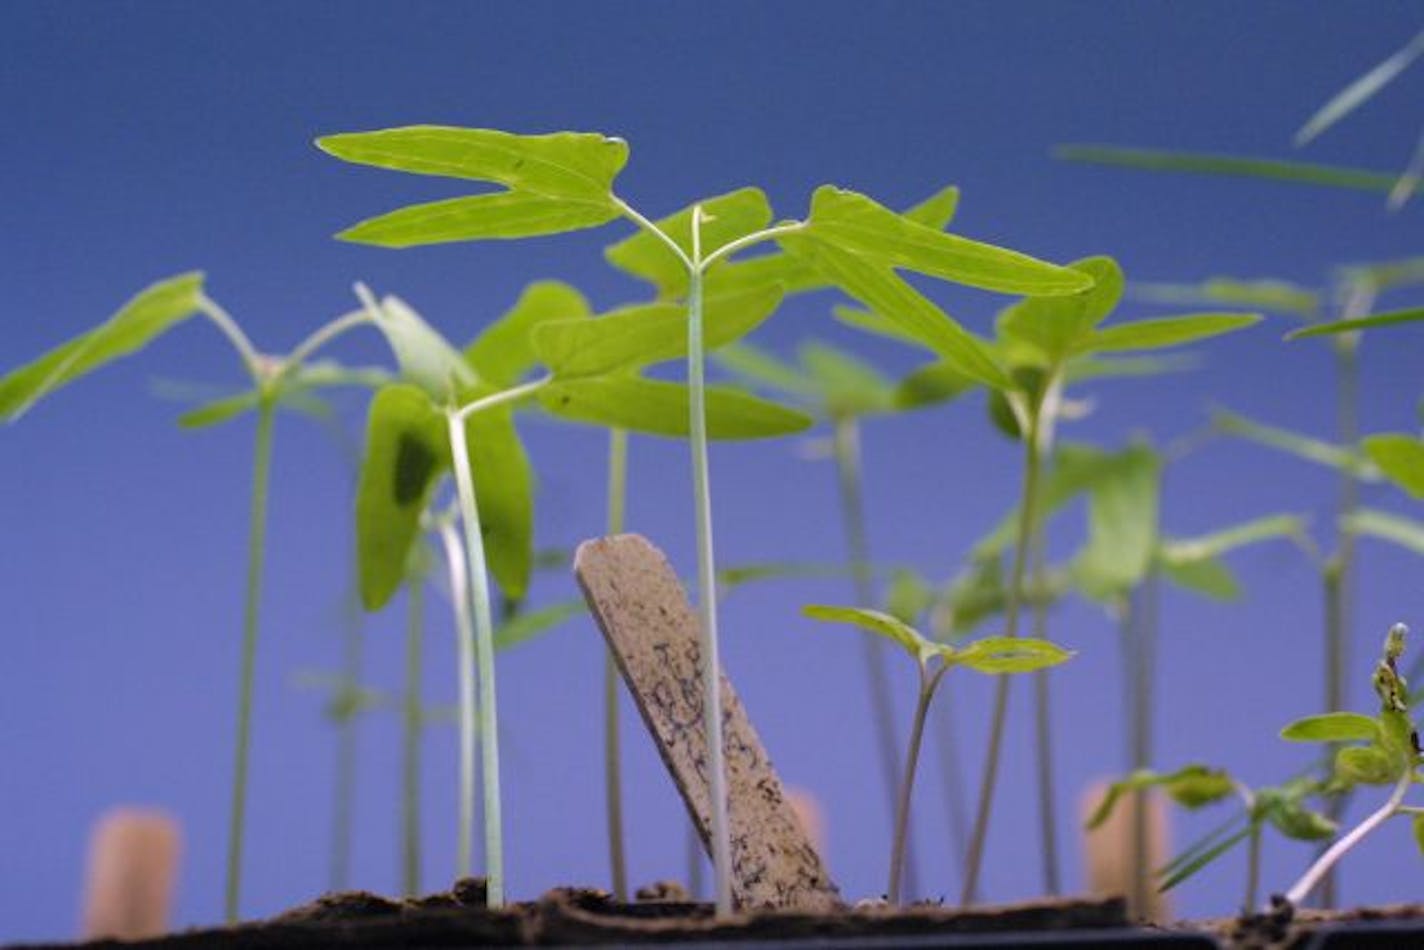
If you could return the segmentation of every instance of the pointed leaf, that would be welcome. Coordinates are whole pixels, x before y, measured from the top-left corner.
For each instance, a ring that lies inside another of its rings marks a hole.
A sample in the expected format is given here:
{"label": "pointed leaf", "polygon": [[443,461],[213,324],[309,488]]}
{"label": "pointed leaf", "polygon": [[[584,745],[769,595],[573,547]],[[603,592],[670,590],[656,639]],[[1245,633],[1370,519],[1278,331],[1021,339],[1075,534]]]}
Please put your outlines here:
{"label": "pointed leaf", "polygon": [[1192,764],[1170,773],[1162,773],[1144,769],[1136,771],[1109,786],[1104,796],[1084,826],[1090,831],[1099,827],[1110,817],[1116,805],[1126,794],[1156,787],[1163,787],[1173,800],[1187,808],[1195,808],[1216,802],[1232,794],[1235,789],[1232,779],[1225,771],[1198,764]]}
{"label": "pointed leaf", "polygon": [[943,230],[949,227],[956,215],[961,196],[959,187],[950,185],[941,189],[902,213],[903,217],[910,221],[935,230]]}
{"label": "pointed leaf", "polygon": [[844,564],[824,564],[793,562],[765,562],[718,568],[717,579],[719,589],[724,596],[732,589],[751,583],[772,580],[845,577],[852,570]]}
{"label": "pointed leaf", "polygon": [[1380,735],[1379,724],[1374,718],[1353,712],[1334,712],[1304,717],[1293,722],[1281,730],[1281,738],[1289,741],[1310,742],[1375,741]]}
{"label": "pointed leaf", "polygon": [[403,377],[424,390],[434,400],[445,401],[477,382],[474,372],[457,351],[412,308],[398,297],[389,294],[377,306],[368,301],[367,305],[377,326],[385,336],[395,356]]}
{"label": "pointed leaf", "polygon": [[254,391],[247,391],[207,402],[182,414],[178,420],[179,427],[186,429],[201,429],[227,422],[257,408],[260,396]]}
{"label": "pointed leaf", "polygon": [[1366,481],[1377,481],[1381,478],[1378,469],[1365,457],[1346,448],[1278,427],[1265,425],[1233,412],[1218,409],[1212,412],[1212,427],[1217,431],[1263,445],[1312,462],[1341,470],[1351,471],[1356,477]]}
{"label": "pointed leaf", "polygon": [[495,647],[498,652],[518,646],[554,629],[569,619],[585,612],[586,606],[582,600],[573,600],[553,604],[533,610],[519,613],[499,626],[495,633]]}
{"label": "pointed leaf", "polygon": [[628,148],[624,141],[594,133],[559,133],[539,135],[518,135],[496,130],[424,125],[326,136],[315,140],[320,149],[344,161],[419,174],[501,183],[511,188],[548,196],[608,201],[614,179],[627,162]]}
{"label": "pointed leaf", "polygon": [[1047,640],[1031,638],[998,636],[980,639],[951,654],[948,661],[981,673],[1000,674],[1031,672],[1059,665],[1072,657],[1073,653]]}
{"label": "pointed leaf", "polygon": [[1295,135],[1295,145],[1300,146],[1306,144],[1369,100],[1411,65],[1424,51],[1424,32],[1417,34],[1403,47],[1354,80],[1324,104]]}
{"label": "pointed leaf", "polygon": [[620,216],[619,209],[609,204],[586,202],[519,191],[465,196],[403,207],[359,222],[335,235],[339,240],[391,248],[402,248],[483,239],[512,239],[561,233],[599,226]]}
{"label": "pointed leaf", "polygon": [[1388,480],[1415,498],[1424,498],[1424,441],[1406,434],[1383,434],[1366,437],[1362,443],[1363,450]]}
{"label": "pointed leaf", "polygon": [[[773,213],[764,193],[760,189],[748,187],[700,201],[703,214],[701,232],[701,252],[704,257],[733,241],[766,228],[771,222]],[[641,228],[631,236],[607,248],[604,253],[609,263],[623,271],[652,283],[662,296],[681,296],[686,292],[688,281],[687,267],[662,240]],[[672,240],[690,258],[692,254],[691,221],[692,205],[655,222],[655,226]]]}
{"label": "pointed leaf", "polygon": [[514,425],[512,407],[505,405],[466,416],[466,434],[471,471],[490,570],[506,597],[518,599],[526,595],[533,558],[533,472]]}
{"label": "pointed leaf", "polygon": [[1177,563],[1218,557],[1244,546],[1274,539],[1303,537],[1305,530],[1305,519],[1299,515],[1277,514],[1254,519],[1214,532],[1191,538],[1171,539],[1164,542],[1161,553],[1164,560]]}
{"label": "pointed leaf", "polygon": [[1364,535],[1391,542],[1416,554],[1424,556],[1424,522],[1375,509],[1359,509],[1341,519],[1342,529],[1358,535]]}
{"label": "pointed leaf", "polygon": [[926,639],[912,627],[896,617],[880,611],[854,607],[823,605],[809,605],[802,608],[802,615],[818,621],[849,624],[892,641],[921,663],[939,650],[938,645]]}
{"label": "pointed leaf", "polygon": [[515,386],[537,362],[531,337],[533,329],[547,322],[580,319],[591,317],[591,311],[585,298],[575,288],[558,281],[538,281],[527,286],[513,307],[481,332],[464,352],[465,358],[481,379],[501,389]]}
{"label": "pointed leaf", "polygon": [[1197,854],[1187,861],[1179,865],[1171,874],[1164,877],[1159,886],[1159,891],[1166,892],[1191,877],[1251,835],[1252,830],[1249,826],[1230,835]]}
{"label": "pointed leaf", "polygon": [[1391,191],[1395,184],[1395,176],[1386,172],[1248,157],[1097,145],[1063,145],[1053,149],[1054,156],[1064,160],[1126,167],[1151,171],[1181,172],[1265,179],[1293,183],[1384,193]]}
{"label": "pointed leaf", "polygon": [[[1266,819],[1285,836],[1294,840],[1311,841],[1322,841],[1333,837],[1338,829],[1336,823],[1324,815],[1303,806],[1297,797],[1273,797],[1266,799],[1262,811]],[[1258,802],[1262,798],[1258,792]]]}
{"label": "pointed leaf", "polygon": [[1424,319],[1424,308],[1411,308],[1369,316],[1314,325],[1294,331],[1286,335],[1286,340],[1292,340],[1351,332],[1380,327],[1419,322]]}
{"label": "pointed leaf", "polygon": [[[552,383],[539,390],[538,398],[548,412],[573,421],[616,427],[654,435],[685,438],[689,431],[689,390],[681,384],[634,377],[613,376]],[[714,439],[752,439],[784,436],[809,429],[814,420],[807,415],[731,389],[708,386],[706,395],[708,437]]]}
{"label": "pointed leaf", "polygon": [[1097,331],[1090,336],[1085,345],[1085,352],[1101,353],[1163,348],[1195,342],[1253,325],[1262,318],[1256,314],[1219,314],[1205,313],[1139,321],[1111,326]]}
{"label": "pointed leaf", "polygon": [[1265,311],[1294,317],[1306,321],[1315,321],[1322,309],[1321,295],[1313,289],[1287,281],[1272,278],[1258,279],[1243,279],[1231,277],[1214,277],[1195,284],[1133,283],[1129,291],[1135,299],[1174,306],[1208,304]]}
{"label": "pointed leaf", "polygon": [[437,478],[449,465],[449,449],[444,417],[433,406],[427,393],[409,384],[392,384],[378,391],[370,405],[367,428],[367,443],[358,480],[356,510],[357,559],[362,603],[370,611],[384,606],[406,579],[409,552],[420,532],[420,519]]}
{"label": "pointed leaf", "polygon": [[1029,349],[1038,357],[1034,365],[1050,367],[1061,365],[1070,357],[1084,350],[1094,328],[1110,314],[1121,299],[1125,281],[1120,267],[1111,257],[1084,258],[1067,266],[1089,277],[1094,283],[1078,293],[1057,297],[1030,297],[1007,308],[997,320],[998,335]]}
{"label": "pointed leaf", "polygon": [[198,312],[202,300],[203,276],[200,272],[190,272],[151,285],[132,298],[103,324],[53,349],[34,361],[0,378],[0,417],[13,422],[47,394],[112,361],[140,350],[164,332]]}
{"label": "pointed leaf", "polygon": [[873,367],[840,350],[816,341],[809,341],[798,347],[798,357],[810,377],[816,381],[824,408],[828,415],[836,418],[851,417],[889,411],[894,408],[894,391],[891,383]]}

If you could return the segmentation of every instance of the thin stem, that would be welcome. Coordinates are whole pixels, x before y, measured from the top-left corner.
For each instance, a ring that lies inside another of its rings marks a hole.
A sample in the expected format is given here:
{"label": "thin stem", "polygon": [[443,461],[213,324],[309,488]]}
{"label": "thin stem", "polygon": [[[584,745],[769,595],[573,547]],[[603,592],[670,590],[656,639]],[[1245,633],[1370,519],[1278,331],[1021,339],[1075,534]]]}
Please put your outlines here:
{"label": "thin stem", "polygon": [[[337,760],[333,807],[333,842],[331,876],[331,886],[333,891],[342,891],[348,888],[354,817],[353,799],[357,778],[357,716],[347,709],[338,726]],[[355,611],[348,611],[344,642],[343,689],[356,689],[360,681],[362,661],[362,640],[358,605]]]}
{"label": "thin stem", "polygon": [[925,721],[935,690],[948,667],[942,665],[932,674],[928,674],[922,665],[919,670],[920,688],[911,730],[903,777],[900,784],[892,846],[887,900],[892,905],[899,905],[901,898],[901,876],[906,857],[909,815],[914,781],[922,742]]}
{"label": "thin stem", "polygon": [[[863,497],[858,424],[855,418],[847,416],[833,419],[833,453],[837,469],[840,504],[857,604],[864,609],[873,607],[874,595]],[[862,639],[869,696],[887,806],[894,822],[900,766],[897,753],[900,744],[893,718],[893,703],[885,657],[886,644],[878,638],[866,637]],[[914,891],[914,858],[912,852],[905,857],[907,888]]]}
{"label": "thin stem", "polygon": [[531,381],[473,401],[452,412],[452,416],[462,421],[472,415],[495,407],[523,399],[552,382],[553,377],[547,375]]}
{"label": "thin stem", "polygon": [[439,532],[446,557],[452,604],[455,616],[457,639],[457,674],[459,694],[459,786],[456,877],[469,877],[472,869],[472,843],[474,822],[476,733],[478,717],[475,687],[475,640],[468,589],[468,572],[464,548],[459,535],[451,521],[442,519],[439,525]]}
{"label": "thin stem", "polygon": [[407,580],[406,673],[403,708],[402,878],[404,894],[414,896],[420,892],[421,846],[420,794],[421,747],[424,730],[423,687],[424,581],[419,576],[413,576]]}
{"label": "thin stem", "polygon": [[[1125,713],[1128,723],[1128,746],[1127,753],[1129,772],[1149,769],[1151,762],[1150,696],[1156,621],[1156,593],[1153,580],[1148,577],[1125,603],[1121,631],[1121,642],[1124,661]],[[1138,915],[1145,915],[1150,905],[1149,794],[1144,788],[1133,792],[1131,807],[1131,830],[1129,840],[1129,869],[1131,877],[1131,907]]]}
{"label": "thin stem", "polygon": [[701,260],[701,268],[704,273],[716,262],[750,246],[804,229],[805,223],[800,221],[779,225],[749,234],[728,243],[713,251]]}
{"label": "thin stem", "polygon": [[[611,650],[606,650],[604,667],[604,733],[606,813],[610,868],[614,895],[619,901],[627,901],[628,895],[621,773],[621,749],[619,673]],[[628,436],[625,430],[610,429],[607,510],[607,535],[621,534],[624,527]]]}
{"label": "thin stem", "polygon": [[449,413],[449,436],[466,551],[474,620],[481,713],[479,723],[484,791],[484,810],[488,907],[496,909],[504,906],[504,878],[496,687],[494,664],[494,636],[485,551],[468,452],[463,415],[479,403]]}
{"label": "thin stem", "polygon": [[217,328],[226,337],[237,352],[245,368],[256,384],[262,382],[264,360],[233,317],[218,303],[205,295],[199,295],[198,308]]}
{"label": "thin stem", "polygon": [[[1025,442],[1026,461],[1021,496],[1012,571],[1005,607],[1005,634],[1010,637],[1017,636],[1029,545],[1037,519],[1041,458],[1040,429],[1043,412],[1040,406],[1029,409]],[[979,792],[978,806],[966,860],[966,872],[961,894],[961,904],[966,906],[976,901],[984,851],[991,816],[1006,723],[1010,677],[1004,676],[996,680],[989,742]]]}
{"label": "thin stem", "polygon": [[[620,198],[614,195],[614,201],[624,216],[629,219],[640,228],[661,242],[671,250],[690,273],[698,270],[698,264],[668,235],[654,223]],[[701,244],[698,233],[699,221],[694,219],[694,242]]]}
{"label": "thin stem", "polygon": [[1287,893],[1285,898],[1291,905],[1299,905],[1324,876],[1345,854],[1382,823],[1392,817],[1399,808],[1415,777],[1412,769],[1407,769],[1396,784],[1389,798],[1385,803],[1327,849]]}
{"label": "thin stem", "polygon": [[1250,834],[1248,840],[1248,858],[1245,900],[1243,907],[1246,912],[1257,905],[1259,889],[1262,827],[1262,823],[1252,820]]}
{"label": "thin stem", "polygon": [[[1043,878],[1045,893],[1051,896],[1059,894],[1061,889],[1060,860],[1058,851],[1054,772],[1052,753],[1052,719],[1049,671],[1045,669],[1034,673],[1034,690],[1036,773],[1039,807]],[[1042,531],[1036,529],[1030,545],[1030,584],[1035,593],[1032,609],[1032,637],[1046,640],[1048,604],[1045,598],[1038,595],[1045,585],[1045,545]]]}
{"label": "thin stem", "polygon": [[373,322],[370,312],[366,308],[348,313],[331,321],[319,328],[293,348],[283,360],[278,375],[283,375],[299,367],[315,352],[333,340],[352,329]]}
{"label": "thin stem", "polygon": [[272,452],[275,405],[269,393],[264,390],[259,398],[251,492],[247,571],[244,603],[238,708],[225,892],[225,917],[230,924],[239,919],[240,891],[257,638]]}

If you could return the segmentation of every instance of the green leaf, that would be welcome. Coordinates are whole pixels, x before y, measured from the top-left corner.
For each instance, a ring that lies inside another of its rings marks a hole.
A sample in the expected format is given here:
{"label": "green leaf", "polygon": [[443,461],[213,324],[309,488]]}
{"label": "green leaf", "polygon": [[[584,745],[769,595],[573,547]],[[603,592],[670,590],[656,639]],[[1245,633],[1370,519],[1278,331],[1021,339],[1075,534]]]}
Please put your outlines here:
{"label": "green leaf", "polygon": [[506,405],[470,414],[465,422],[469,459],[490,570],[506,597],[520,599],[526,594],[533,561],[533,472],[514,425],[512,407]]}
{"label": "green leaf", "polygon": [[1031,672],[1059,665],[1072,657],[1073,653],[1047,640],[1031,638],[998,636],[979,639],[954,652],[948,657],[948,661],[981,673],[1000,674]]}
{"label": "green leaf", "polygon": [[802,233],[818,242],[828,243],[851,255],[892,268],[903,268],[972,287],[999,292],[1041,295],[1074,293],[1091,287],[1091,279],[1080,273],[1012,251],[946,233],[910,220],[855,192],[824,185],[813,194],[810,216]]}
{"label": "green leaf", "polygon": [[570,600],[519,613],[499,626],[495,633],[494,643],[497,652],[518,646],[552,630],[567,620],[584,612],[587,608],[582,600]]}
{"label": "green leaf", "polygon": [[1248,826],[1225,835],[1212,837],[1201,848],[1191,849],[1171,861],[1163,871],[1163,876],[1158,888],[1160,892],[1167,892],[1194,875],[1206,866],[1252,835],[1252,828]]}
{"label": "green leaf", "polygon": [[[335,422],[335,410],[329,403],[313,394],[317,390],[342,386],[364,387],[374,390],[392,381],[390,374],[383,369],[374,367],[347,367],[330,360],[321,360],[300,366],[283,376],[275,397],[278,407],[299,412],[319,421]],[[260,396],[254,389],[210,400],[184,413],[178,420],[179,427],[187,429],[199,429],[224,423],[256,409]]]}
{"label": "green leaf", "polygon": [[1224,314],[1204,313],[1156,319],[1143,320],[1111,326],[1091,334],[1085,345],[1085,350],[1097,353],[1166,348],[1198,341],[1250,326],[1260,321],[1261,317],[1255,314]]}
{"label": "green leaf", "polygon": [[934,593],[922,575],[913,570],[902,568],[892,572],[885,598],[885,606],[886,612],[907,624],[914,625],[933,603]]}
{"label": "green leaf", "polygon": [[1411,830],[1413,839],[1418,850],[1424,856],[1424,813],[1415,813],[1411,819]]}
{"label": "green leaf", "polygon": [[0,416],[11,422],[15,421],[47,394],[115,360],[138,351],[164,332],[198,312],[202,302],[203,276],[201,272],[189,272],[151,285],[132,298],[103,324],[55,348],[36,360],[0,378]]}
{"label": "green leaf", "polygon": [[1222,800],[1234,792],[1236,786],[1227,772],[1198,764],[1192,764],[1170,773],[1161,773],[1146,769],[1138,770],[1109,786],[1104,796],[1086,823],[1087,830],[1096,829],[1106,822],[1119,801],[1127,794],[1156,787],[1163,787],[1172,799],[1184,807],[1193,809]]}
{"label": "green leaf", "polygon": [[[765,195],[760,189],[748,187],[698,202],[704,213],[700,235],[702,256],[707,256],[731,242],[766,228],[774,216]],[[653,284],[662,296],[676,297],[685,294],[688,284],[687,266],[661,239],[641,228],[633,235],[605,249],[605,257],[613,266]],[[693,251],[691,230],[692,204],[676,213],[655,221],[655,226],[666,235],[690,258]]]}
{"label": "green leaf", "polygon": [[1368,536],[1391,542],[1416,554],[1424,556],[1424,522],[1375,509],[1364,508],[1342,517],[1341,524],[1343,529],[1355,534]]}
{"label": "green leaf", "polygon": [[1264,809],[1265,818],[1283,834],[1294,840],[1311,841],[1323,841],[1333,837],[1338,829],[1336,823],[1323,814],[1304,807],[1298,800],[1272,798]]}
{"label": "green leaf", "polygon": [[475,373],[458,352],[412,308],[398,297],[388,295],[377,306],[368,298],[366,304],[377,326],[385,336],[395,356],[403,377],[421,388],[435,401],[449,400],[477,383]]}
{"label": "green leaf", "polygon": [[843,577],[850,573],[849,566],[796,562],[764,562],[719,568],[717,575],[718,587],[724,595],[734,588],[750,583],[772,580]]}
{"label": "green leaf", "polygon": [[1403,434],[1382,434],[1366,437],[1362,443],[1363,451],[1375,464],[1387,479],[1415,498],[1424,498],[1424,442],[1414,436]]}
{"label": "green leaf", "polygon": [[1239,599],[1242,593],[1240,585],[1232,571],[1222,562],[1214,557],[1177,562],[1159,559],[1157,567],[1161,574],[1174,585],[1220,602],[1231,602]]}
{"label": "green leaf", "polygon": [[1417,34],[1403,47],[1354,80],[1324,104],[1295,135],[1294,141],[1297,146],[1306,144],[1361,106],[1402,73],[1424,52],[1424,32]]}
{"label": "green leaf", "polygon": [[812,398],[817,395],[817,387],[800,369],[780,359],[764,349],[745,342],[737,342],[722,347],[710,356],[713,361],[750,384],[797,397]]}
{"label": "green leaf", "polygon": [[1292,340],[1351,332],[1380,327],[1418,322],[1424,319],[1424,308],[1409,308],[1375,315],[1320,324],[1296,330],[1286,335],[1285,339]]}
{"label": "green leaf", "polygon": [[918,368],[902,379],[897,386],[893,398],[894,408],[905,409],[916,408],[952,400],[976,387],[978,383],[964,374],[954,362],[941,360]]}
{"label": "green leaf", "polygon": [[961,196],[959,188],[953,185],[944,187],[917,204],[903,212],[902,216],[912,222],[937,230],[943,230],[949,227],[956,215]]}
{"label": "green leaf", "polygon": [[1085,594],[1095,599],[1106,600],[1124,594],[1141,581],[1150,569],[1158,542],[1158,506],[1161,460],[1148,446],[1136,445],[1108,457],[1089,486],[1089,536],[1086,545],[1075,560],[1074,573]]}
{"label": "green leaf", "polygon": [[357,489],[356,514],[357,558],[361,600],[367,610],[376,610],[385,605],[405,580],[408,554],[420,531],[420,519],[437,478],[450,464],[445,419],[422,390],[409,384],[391,384],[377,392],[371,403],[368,416],[366,450],[362,460]]}
{"label": "green leaf", "polygon": [[924,342],[895,322],[869,310],[837,304],[833,309],[833,316],[839,323],[856,329],[899,342],[923,348],[927,348]]}
{"label": "green leaf", "polygon": [[944,359],[955,364],[963,374],[993,388],[1008,388],[1012,382],[995,359],[986,343],[971,334],[887,267],[866,260],[834,245],[796,235],[786,235],[779,240],[786,251],[801,260],[828,281],[859,301],[898,325]]}
{"label": "green leaf", "polygon": [[[533,346],[541,361],[561,380],[606,375],[622,369],[636,368],[686,356],[688,349],[688,314],[681,304],[655,303],[630,307],[593,319],[547,322],[533,329]],[[711,351],[741,338],[765,321],[781,302],[781,291],[773,286],[736,293],[708,296],[704,302],[703,345]]]}
{"label": "green leaf", "polygon": [[531,335],[535,328],[549,322],[588,318],[592,313],[586,300],[575,288],[558,281],[538,281],[527,286],[513,307],[481,332],[464,352],[464,357],[482,380],[500,389],[509,388],[519,383],[537,362]]}
{"label": "green leaf", "polygon": [[561,233],[599,226],[621,216],[617,207],[517,191],[465,196],[409,206],[361,221],[335,235],[341,240],[390,248],[402,248],[482,239],[512,239]]}
{"label": "green leaf", "polygon": [[1424,257],[1414,256],[1405,258],[1345,265],[1337,269],[1339,280],[1344,284],[1363,285],[1377,292],[1424,284]]}
{"label": "green leaf", "polygon": [[846,623],[888,639],[901,647],[919,663],[923,664],[928,658],[941,651],[942,647],[923,637],[918,631],[895,616],[880,611],[854,607],[823,605],[807,605],[801,609],[804,616],[823,622]]}
{"label": "green leaf", "polygon": [[1281,738],[1289,741],[1309,742],[1376,741],[1379,737],[1379,724],[1374,718],[1353,712],[1334,712],[1305,717],[1289,724],[1281,732]]}
{"label": "green leaf", "polygon": [[1102,379],[1124,379],[1150,377],[1186,371],[1198,368],[1202,361],[1191,353],[1156,356],[1126,357],[1096,356],[1077,356],[1068,362],[1063,375],[1066,383],[1071,384]]}
{"label": "green leaf", "polygon": [[[642,433],[685,438],[689,431],[689,391],[684,385],[634,377],[611,376],[553,383],[540,389],[537,396],[545,409],[554,415],[579,422],[622,428]],[[805,414],[728,388],[709,386],[706,391],[708,437],[714,439],[752,439],[784,436],[809,429],[814,420]]]}
{"label": "green leaf", "polygon": [[1379,481],[1380,473],[1369,460],[1345,447],[1309,437],[1283,428],[1266,425],[1230,411],[1218,409],[1211,413],[1211,425],[1217,432],[1241,438],[1293,455],[1299,458],[1339,470],[1352,472],[1356,477],[1366,481]]}
{"label": "green leaf", "polygon": [[1381,785],[1393,783],[1399,776],[1399,767],[1386,752],[1379,748],[1371,746],[1355,746],[1340,749],[1335,758],[1334,770],[1337,778],[1350,784],[1360,784]]}
{"label": "green leaf", "polygon": [[1196,284],[1133,284],[1132,293],[1137,299],[1172,305],[1210,304],[1267,311],[1311,321],[1317,318],[1322,308],[1320,294],[1314,290],[1291,282],[1277,279],[1242,279],[1230,277],[1214,277]]}
{"label": "green leaf", "polygon": [[798,358],[810,377],[816,382],[825,413],[834,418],[844,418],[889,411],[894,408],[894,389],[891,383],[873,367],[845,352],[818,341],[809,341],[798,347]]}
{"label": "green leaf", "polygon": [[1395,186],[1396,176],[1386,172],[1248,157],[1097,145],[1075,145],[1057,146],[1053,151],[1055,157],[1064,160],[1125,167],[1151,171],[1181,172],[1265,179],[1283,182],[1384,193],[1390,192]]}
{"label": "green leaf", "polygon": [[1110,257],[1093,257],[1071,263],[1069,267],[1091,279],[1093,284],[1078,293],[1059,297],[1030,297],[1005,309],[998,318],[997,329],[1000,337],[1028,350],[1035,357],[1031,364],[1046,368],[1059,366],[1070,357],[1084,351],[1094,328],[1108,316],[1120,301],[1124,286],[1124,277],[1118,264]]}
{"label": "green leaf", "polygon": [[501,183],[511,188],[541,195],[607,202],[614,180],[626,163],[629,149],[624,141],[593,133],[562,132],[543,135],[518,135],[496,130],[423,125],[326,136],[315,140],[320,149],[344,161],[412,173]]}
{"label": "green leaf", "polygon": [[182,414],[178,420],[179,427],[187,429],[197,429],[209,427],[229,421],[257,408],[260,398],[256,391],[247,391],[207,402]]}

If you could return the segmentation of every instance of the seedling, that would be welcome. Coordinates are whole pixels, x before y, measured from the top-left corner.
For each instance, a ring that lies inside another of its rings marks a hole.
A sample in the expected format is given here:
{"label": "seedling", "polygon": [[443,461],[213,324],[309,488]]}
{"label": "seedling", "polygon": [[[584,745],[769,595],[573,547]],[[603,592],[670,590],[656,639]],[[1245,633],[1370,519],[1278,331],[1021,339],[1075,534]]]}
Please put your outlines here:
{"label": "seedling", "polygon": [[[625,268],[646,274],[685,306],[684,344],[688,370],[687,427],[691,437],[695,518],[698,541],[698,602],[702,618],[705,728],[711,755],[713,861],[717,874],[717,909],[723,916],[731,911],[725,768],[717,674],[719,663],[708,449],[709,407],[704,377],[705,309],[708,292],[774,288],[805,273],[838,285],[985,382],[1000,383],[1004,375],[973,338],[895,273],[901,267],[980,288],[1012,293],[1062,294],[1084,290],[1091,278],[1022,255],[942,233],[897,214],[856,193],[828,186],[816,191],[808,218],[771,226],[772,212],[762,192],[749,188],[701,202],[660,221],[651,220],[613,192],[613,184],[628,158],[626,142],[596,134],[513,135],[495,130],[418,126],[324,137],[316,144],[340,159],[389,169],[493,183],[506,189],[403,208],[360,223],[340,235],[345,239],[392,247],[492,238],[528,237],[596,227],[624,217],[641,231],[609,251]],[[584,387],[565,387],[557,397],[565,407],[578,395],[637,412],[625,380],[604,380],[596,396]],[[775,239],[787,253],[731,267],[733,255]],[[474,489],[461,489],[463,515],[469,518]],[[528,395],[545,384],[529,384],[520,395]],[[491,903],[503,897],[492,882]],[[450,446],[460,455],[453,425]],[[540,395],[547,407],[551,389]]]}
{"label": "seedling", "polygon": [[894,833],[892,840],[887,898],[891,904],[900,904],[900,888],[911,799],[926,716],[940,681],[951,667],[960,666],[986,674],[1024,673],[1059,665],[1071,657],[1072,653],[1048,641],[1022,637],[988,637],[958,648],[929,640],[912,627],[890,614],[862,608],[813,605],[803,608],[803,614],[815,620],[849,623],[898,645],[916,661],[919,677],[918,695],[897,802]]}

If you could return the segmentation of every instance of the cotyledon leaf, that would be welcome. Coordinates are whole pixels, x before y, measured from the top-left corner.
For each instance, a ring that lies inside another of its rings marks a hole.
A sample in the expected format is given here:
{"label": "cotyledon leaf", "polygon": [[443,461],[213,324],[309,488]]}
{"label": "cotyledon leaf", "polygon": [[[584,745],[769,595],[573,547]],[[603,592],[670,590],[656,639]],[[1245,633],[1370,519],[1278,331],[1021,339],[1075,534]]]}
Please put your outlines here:
{"label": "cotyledon leaf", "polygon": [[[643,433],[672,437],[686,437],[689,432],[690,393],[686,385],[631,376],[613,375],[551,383],[538,391],[538,399],[549,413],[573,421],[620,428]],[[804,431],[815,422],[810,416],[730,388],[710,386],[706,389],[706,416],[708,438],[736,440],[778,437]]]}
{"label": "cotyledon leaf", "polygon": [[617,218],[621,213],[614,205],[578,201],[521,191],[508,191],[452,198],[403,207],[359,222],[335,235],[340,240],[392,248],[403,248],[474,240],[511,239],[548,235],[596,227]]}
{"label": "cotyledon leaf", "polygon": [[1051,297],[1028,297],[1008,307],[999,315],[996,326],[1000,338],[1012,341],[1035,352],[1045,367],[1059,367],[1071,357],[1085,351],[1094,329],[1113,311],[1122,297],[1125,281],[1120,266],[1111,257],[1099,256],[1073,262],[1067,266],[1091,278],[1091,285],[1078,293]]}
{"label": "cotyledon leaf", "polygon": [[1376,509],[1361,508],[1341,519],[1341,528],[1353,533],[1391,542],[1424,557],[1424,522]]}

